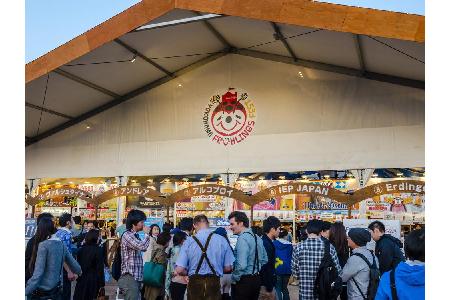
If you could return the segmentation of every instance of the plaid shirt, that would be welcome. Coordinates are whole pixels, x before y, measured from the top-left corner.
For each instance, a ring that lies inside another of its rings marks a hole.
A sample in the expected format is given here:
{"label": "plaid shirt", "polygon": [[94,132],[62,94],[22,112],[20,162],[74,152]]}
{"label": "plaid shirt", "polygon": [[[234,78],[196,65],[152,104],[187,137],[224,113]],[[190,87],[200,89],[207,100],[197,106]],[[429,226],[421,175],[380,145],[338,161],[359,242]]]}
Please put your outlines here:
{"label": "plaid shirt", "polygon": [[[314,284],[320,264],[324,255],[324,242],[319,238],[309,238],[299,244],[298,244],[293,253],[292,262],[292,275],[300,280],[299,285],[299,300],[314,300]],[[333,261],[339,274],[341,274],[342,269],[340,267],[336,251],[333,245],[330,245],[330,253]]]}
{"label": "plaid shirt", "polygon": [[150,236],[146,234],[144,240],[140,240],[135,231],[131,230],[126,232],[122,234],[121,243],[121,256],[122,260],[121,265],[121,273],[122,275],[127,273],[133,276],[139,282],[143,280],[143,264],[142,251],[146,251],[150,244]]}

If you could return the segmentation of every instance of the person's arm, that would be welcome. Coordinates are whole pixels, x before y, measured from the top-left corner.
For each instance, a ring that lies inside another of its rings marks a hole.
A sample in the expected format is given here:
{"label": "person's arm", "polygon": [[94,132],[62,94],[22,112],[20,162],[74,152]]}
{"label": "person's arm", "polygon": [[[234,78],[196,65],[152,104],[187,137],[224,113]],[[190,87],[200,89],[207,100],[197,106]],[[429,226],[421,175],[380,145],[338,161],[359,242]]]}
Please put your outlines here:
{"label": "person's arm", "polygon": [[[260,273],[262,275],[261,278],[261,285],[265,287],[267,292],[272,292],[273,288],[273,278],[272,269],[270,265],[270,261],[269,260],[266,264],[262,265]],[[269,249],[270,245],[267,245],[267,242],[263,240],[264,250],[266,251],[266,255],[271,250]]]}
{"label": "person's arm", "polygon": [[362,261],[365,265],[365,261],[364,263],[361,258],[355,256],[351,256],[348,260],[342,271],[341,277],[343,282],[347,282],[352,278],[359,272],[361,271],[361,263]]}
{"label": "person's arm", "polygon": [[225,251],[223,269],[224,274],[231,273],[233,264],[235,260],[235,258],[231,247],[228,243],[225,238],[222,238],[222,247],[226,248],[225,249]]}
{"label": "person's arm", "polygon": [[64,254],[64,262],[65,268],[68,267],[69,269],[70,270],[66,269],[66,271],[70,271],[80,276],[82,272],[81,268],[79,264],[74,258],[69,251],[66,250],[68,249],[64,249],[63,256]]}
{"label": "person's arm", "polygon": [[388,245],[387,243],[382,244],[384,245],[380,245],[378,258],[379,262],[379,269],[381,274],[391,269],[392,264],[394,255],[394,248],[392,245]]}
{"label": "person's arm", "polygon": [[299,277],[300,271],[300,263],[299,250],[298,252],[299,244],[297,247],[293,249],[293,251],[291,263],[292,276],[296,279],[300,278]]}
{"label": "person's arm", "polygon": [[143,240],[140,240],[135,237],[134,234],[125,234],[125,232],[122,236],[122,242],[128,247],[134,250],[143,251],[147,250],[150,244],[150,236],[146,233],[145,236]]}
{"label": "person's arm", "polygon": [[243,234],[238,238],[235,250],[236,254],[236,258],[232,275],[232,282],[238,282],[243,274],[244,271],[247,267],[247,261],[249,254],[250,256],[249,249],[249,245],[245,238]]}
{"label": "person's arm", "polygon": [[25,295],[29,295],[34,291],[36,290],[44,273],[46,264],[47,250],[47,248],[42,246],[42,244],[41,243],[38,247],[38,251],[37,253],[36,260],[34,268],[34,271],[31,278],[30,278],[26,284]]}
{"label": "person's arm", "polygon": [[178,275],[188,275],[187,268],[188,270],[189,264],[188,255],[187,255],[190,242],[192,238],[190,236],[183,244],[179,252],[178,257],[176,260],[176,264],[175,271]]}
{"label": "person's arm", "polygon": [[266,250],[263,244],[262,247],[260,243],[257,243],[260,245],[258,249],[258,252],[260,252],[259,256],[260,260],[259,263],[261,267],[268,263],[268,255]]}
{"label": "person's arm", "polygon": [[341,274],[342,272],[342,268],[341,268],[337,254],[337,253],[334,246],[332,245],[330,245],[330,253],[333,261],[338,272],[338,274]]}
{"label": "person's arm", "polygon": [[[375,300],[390,300],[392,296],[391,293],[390,289],[390,285],[389,272],[386,272],[381,278],[377,291],[375,298]],[[387,291],[386,289],[387,286]]]}
{"label": "person's arm", "polygon": [[103,255],[102,250],[103,252],[102,248],[99,248],[95,250],[97,250],[96,257],[96,272],[99,278],[99,286],[104,288],[105,284],[104,263]]}

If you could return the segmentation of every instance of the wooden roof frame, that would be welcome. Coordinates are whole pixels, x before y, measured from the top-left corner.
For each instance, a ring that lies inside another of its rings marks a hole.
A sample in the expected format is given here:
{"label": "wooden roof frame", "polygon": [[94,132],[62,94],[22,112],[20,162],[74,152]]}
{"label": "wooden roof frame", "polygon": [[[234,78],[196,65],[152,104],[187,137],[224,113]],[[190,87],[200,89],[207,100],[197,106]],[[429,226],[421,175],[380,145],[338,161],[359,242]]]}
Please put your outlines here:
{"label": "wooden roof frame", "polygon": [[182,9],[200,12],[248,18],[265,21],[358,34],[425,43],[425,16],[363,8],[326,3],[316,2],[309,0],[209,0],[142,0],[142,1],[64,44],[42,56],[28,63],[25,67],[27,83],[58,68],[131,31],[175,9]]}

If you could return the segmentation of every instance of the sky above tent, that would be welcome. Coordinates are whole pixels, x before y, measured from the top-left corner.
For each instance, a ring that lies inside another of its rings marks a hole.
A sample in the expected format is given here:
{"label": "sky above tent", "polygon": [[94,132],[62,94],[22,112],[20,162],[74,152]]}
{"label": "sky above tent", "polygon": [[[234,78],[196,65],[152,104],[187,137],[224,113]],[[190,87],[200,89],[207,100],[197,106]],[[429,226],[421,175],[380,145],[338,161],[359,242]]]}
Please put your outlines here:
{"label": "sky above tent", "polygon": [[[25,61],[27,63],[35,59],[70,40],[71,39],[117,14],[140,1],[136,0],[79,0],[75,1],[65,0],[26,0],[25,49]],[[379,9],[424,15],[425,11],[425,5],[424,0],[329,0],[324,2]]]}

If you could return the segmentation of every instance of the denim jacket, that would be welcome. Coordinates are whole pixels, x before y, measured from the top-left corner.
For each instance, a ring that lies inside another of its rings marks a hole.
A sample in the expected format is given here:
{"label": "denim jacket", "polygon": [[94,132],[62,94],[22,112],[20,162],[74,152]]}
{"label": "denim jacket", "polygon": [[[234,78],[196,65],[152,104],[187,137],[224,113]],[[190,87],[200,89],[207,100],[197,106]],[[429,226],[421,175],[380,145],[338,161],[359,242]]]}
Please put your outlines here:
{"label": "denim jacket", "polygon": [[55,234],[49,239],[39,243],[33,274],[26,284],[25,294],[29,295],[35,290],[39,289],[47,291],[52,289],[57,286],[58,283],[62,283],[62,274],[63,262],[66,262],[73,273],[80,275],[81,273],[81,267],[69,252],[65,246]]}
{"label": "denim jacket", "polygon": [[[243,275],[251,275],[254,267],[255,255],[255,241],[253,232],[249,229],[245,229],[239,236],[236,246],[234,251],[236,260],[235,259],[234,266],[232,276],[232,283],[238,282]],[[257,243],[259,266],[258,270],[255,266],[255,273],[259,272],[262,266],[268,262],[268,257],[261,238],[257,236]]]}

